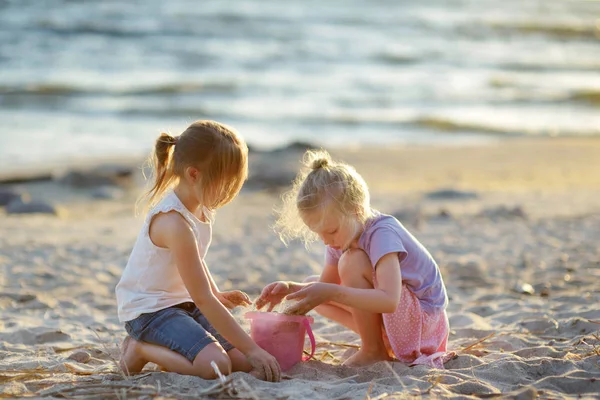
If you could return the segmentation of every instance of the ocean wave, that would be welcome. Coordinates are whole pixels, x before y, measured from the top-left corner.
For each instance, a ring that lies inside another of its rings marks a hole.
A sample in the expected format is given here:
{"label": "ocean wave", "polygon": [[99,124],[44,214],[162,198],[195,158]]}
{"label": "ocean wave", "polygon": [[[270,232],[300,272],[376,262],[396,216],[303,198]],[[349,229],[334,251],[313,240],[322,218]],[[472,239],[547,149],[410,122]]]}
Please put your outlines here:
{"label": "ocean wave", "polygon": [[120,109],[115,113],[121,116],[135,116],[159,118],[170,118],[172,117],[188,119],[217,119],[231,116],[231,114],[226,112],[203,107],[166,107],[129,107]]}
{"label": "ocean wave", "polygon": [[590,62],[586,63],[578,60],[569,60],[569,63],[562,64],[545,62],[522,62],[518,61],[502,63],[498,63],[494,65],[497,68],[505,71],[528,72],[538,72],[542,71],[563,72],[586,71],[600,71],[600,63],[596,62]]}
{"label": "ocean wave", "polygon": [[582,90],[574,92],[570,97],[570,100],[583,102],[597,106],[600,106],[600,89],[596,90]]}
{"label": "ocean wave", "polygon": [[391,65],[413,64],[420,61],[421,57],[416,56],[408,54],[404,54],[387,52],[386,53],[382,53],[374,55],[374,60],[383,62],[383,63]]}
{"label": "ocean wave", "polygon": [[418,117],[410,122],[413,125],[438,131],[453,132],[465,131],[491,134],[514,135],[518,135],[524,133],[514,129],[508,129],[500,127],[471,122],[458,121],[443,117],[427,116]]}
{"label": "ocean wave", "polygon": [[170,83],[148,86],[144,86],[120,88],[90,87],[57,83],[47,83],[16,85],[0,85],[0,95],[54,95],[58,96],[95,95],[101,94],[116,95],[158,95],[186,93],[233,93],[238,89],[238,85],[233,82],[208,82],[204,83]]}
{"label": "ocean wave", "polygon": [[[238,12],[221,11],[213,14],[197,15],[194,18],[195,23],[167,23],[163,20],[159,19],[154,20],[155,24],[139,23],[140,19],[145,19],[138,16],[134,18],[127,15],[127,11],[121,10],[123,14],[117,20],[101,15],[92,21],[79,21],[71,19],[59,20],[41,18],[30,22],[30,24],[12,25],[9,30],[29,33],[34,32],[66,37],[88,35],[119,39],[132,39],[162,37],[179,38],[183,39],[212,37],[217,32],[222,31],[225,26],[228,31],[235,32],[245,37],[249,36],[263,38],[271,37],[274,33],[271,29],[278,26],[288,26],[295,21],[282,15],[274,15],[270,16],[246,14],[242,11]],[[275,30],[279,33],[285,33],[285,30]]]}
{"label": "ocean wave", "polygon": [[30,30],[34,30],[45,33],[63,36],[95,35],[116,38],[131,38],[153,36],[159,35],[162,36],[187,36],[193,33],[188,30],[180,29],[174,29],[173,26],[161,26],[154,29],[131,28],[131,26],[119,26],[101,22],[95,23],[87,23],[81,22],[74,24],[70,24],[42,19],[32,26],[23,26],[19,28]]}
{"label": "ocean wave", "polygon": [[165,94],[188,93],[219,92],[220,93],[230,93],[234,92],[238,89],[238,85],[233,82],[207,82],[205,83],[179,83],[159,85],[122,90],[122,94],[132,95]]}
{"label": "ocean wave", "polygon": [[583,127],[575,129],[557,126],[552,128],[540,126],[541,127],[516,127],[488,124],[477,122],[464,121],[454,120],[450,118],[435,116],[424,116],[413,119],[409,124],[419,127],[441,132],[464,132],[506,136],[568,136],[573,137],[596,136],[600,135],[600,128]]}
{"label": "ocean wave", "polygon": [[600,26],[592,23],[587,24],[579,23],[545,23],[538,21],[510,22],[503,21],[489,22],[489,26],[493,29],[504,31],[529,34],[542,34],[559,38],[573,38],[600,39]]}
{"label": "ocean wave", "polygon": [[549,90],[540,90],[542,89],[532,90],[536,87],[525,85],[518,81],[505,78],[497,77],[489,80],[490,87],[501,89],[515,89],[519,91],[519,95],[512,98],[522,100],[534,101],[538,103],[553,103],[572,102],[590,104],[596,106],[600,106],[600,89],[580,89],[556,88],[554,87]]}

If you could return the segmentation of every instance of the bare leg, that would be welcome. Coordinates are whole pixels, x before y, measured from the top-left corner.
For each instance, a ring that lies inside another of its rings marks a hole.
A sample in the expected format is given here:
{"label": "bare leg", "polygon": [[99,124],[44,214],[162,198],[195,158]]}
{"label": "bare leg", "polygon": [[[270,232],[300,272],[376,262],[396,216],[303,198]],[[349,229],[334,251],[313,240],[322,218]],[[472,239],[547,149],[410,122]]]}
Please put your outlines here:
{"label": "bare leg", "polygon": [[[327,318],[344,326],[358,334],[358,328],[355,323],[351,308],[342,304],[334,302],[328,302],[322,304],[314,309],[318,314]],[[390,358],[394,358],[394,353],[388,340],[382,333],[384,344]],[[319,279],[319,275],[311,275],[304,280],[304,283],[317,282]],[[383,326],[382,328],[382,332],[383,334]]]}
{"label": "bare leg", "polygon": [[121,347],[121,358],[119,362],[119,365],[122,371],[127,375],[134,375],[139,373],[147,363],[148,361],[142,358],[138,348],[138,342],[133,339],[128,335],[124,340]]}
{"label": "bare leg", "polygon": [[193,363],[181,355],[165,347],[138,341],[129,337],[125,340],[129,342],[124,344],[124,350],[121,361],[121,367],[126,374],[138,374],[146,363],[152,362],[169,371],[185,375],[189,375],[198,376],[204,379],[216,379],[216,374],[211,365],[211,361],[215,361],[221,372],[226,375],[231,374],[232,363],[227,354],[217,343],[212,343],[203,348],[195,358]]}
{"label": "bare leg", "polygon": [[[314,309],[318,314],[323,316],[340,324],[357,333],[359,332],[354,322],[353,316],[349,307],[343,305],[335,302],[328,302],[322,304]],[[304,280],[303,283],[317,282],[319,279],[319,275],[311,275]]]}
{"label": "bare leg", "polygon": [[[358,334],[358,327],[356,326],[352,312],[348,311],[349,307],[333,302],[328,302],[316,307],[315,310],[318,314],[323,316],[342,325]],[[384,335],[382,330],[382,338],[390,358],[394,358],[395,356],[388,338]]]}
{"label": "bare leg", "polygon": [[359,333],[353,317],[352,313],[346,310],[333,302],[328,302],[330,303],[325,303],[315,308],[316,312],[324,317],[336,322],[357,333]]}
{"label": "bare leg", "polygon": [[[379,361],[390,360],[382,335],[383,323],[381,314],[355,309],[351,309],[352,316],[359,335],[362,341],[362,345],[358,352],[345,361],[343,365],[354,366],[362,366],[371,364]],[[372,267],[369,258],[363,250],[352,249],[343,254],[338,265],[338,269],[342,282],[342,286],[365,289],[374,289],[374,284],[372,278]]]}

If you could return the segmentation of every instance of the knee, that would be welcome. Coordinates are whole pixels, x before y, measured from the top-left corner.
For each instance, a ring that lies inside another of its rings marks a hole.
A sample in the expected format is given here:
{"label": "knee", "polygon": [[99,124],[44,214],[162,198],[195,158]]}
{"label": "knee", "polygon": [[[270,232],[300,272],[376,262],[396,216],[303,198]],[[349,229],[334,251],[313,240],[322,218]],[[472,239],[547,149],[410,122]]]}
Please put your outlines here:
{"label": "knee", "polygon": [[193,371],[195,375],[207,380],[217,379],[217,374],[210,362],[214,361],[222,375],[229,375],[231,372],[232,365],[229,357],[225,351],[217,344],[210,344],[201,351],[196,357],[193,363]]}
{"label": "knee", "polygon": [[358,277],[370,277],[372,273],[372,269],[370,260],[365,252],[360,249],[350,249],[341,256],[338,263],[338,272],[343,283],[354,279]]}
{"label": "knee", "polygon": [[318,282],[320,277],[319,275],[311,275],[309,276],[303,280],[303,284],[304,283]]}
{"label": "knee", "polygon": [[[223,353],[218,357],[214,360],[220,372],[224,375],[229,375],[231,372],[232,368],[232,364],[230,359],[227,354],[223,351]],[[213,368],[213,374],[214,378],[217,378],[216,370],[215,372]],[[211,368],[212,370],[212,365]]]}

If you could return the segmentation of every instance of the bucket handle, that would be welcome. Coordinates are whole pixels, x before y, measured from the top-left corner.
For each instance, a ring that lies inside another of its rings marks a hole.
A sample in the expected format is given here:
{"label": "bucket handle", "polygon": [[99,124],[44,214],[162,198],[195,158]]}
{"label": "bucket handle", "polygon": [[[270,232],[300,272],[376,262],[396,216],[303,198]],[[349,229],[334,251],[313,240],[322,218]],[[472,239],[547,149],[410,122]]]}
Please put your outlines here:
{"label": "bucket handle", "polygon": [[311,326],[308,320],[308,318],[307,318],[303,320],[303,322],[305,327],[311,344],[311,352],[309,356],[304,356],[302,360],[307,361],[313,358],[316,348],[316,343]]}

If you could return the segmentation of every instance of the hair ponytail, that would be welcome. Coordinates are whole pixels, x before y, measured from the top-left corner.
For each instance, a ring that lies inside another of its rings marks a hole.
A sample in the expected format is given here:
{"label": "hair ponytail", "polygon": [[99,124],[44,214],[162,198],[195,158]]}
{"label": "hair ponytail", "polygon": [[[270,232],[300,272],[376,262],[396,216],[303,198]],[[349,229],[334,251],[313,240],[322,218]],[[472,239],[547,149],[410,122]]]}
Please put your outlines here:
{"label": "hair ponytail", "polygon": [[178,139],[167,133],[161,133],[155,143],[154,152],[149,161],[153,167],[153,185],[149,191],[141,198],[146,200],[146,207],[151,208],[157,200],[173,182],[176,178],[173,172],[172,157],[173,159],[173,149]]}

